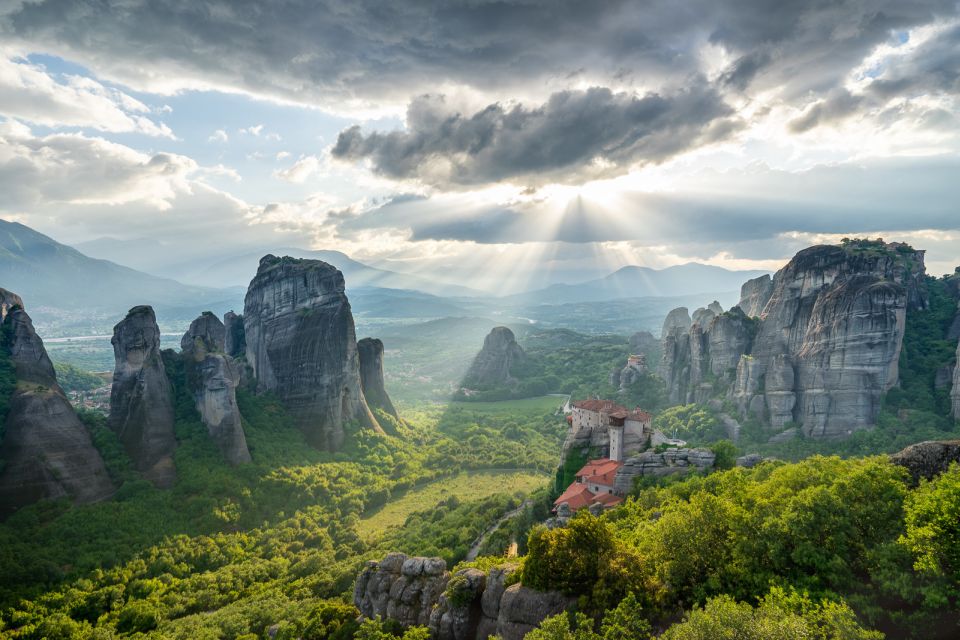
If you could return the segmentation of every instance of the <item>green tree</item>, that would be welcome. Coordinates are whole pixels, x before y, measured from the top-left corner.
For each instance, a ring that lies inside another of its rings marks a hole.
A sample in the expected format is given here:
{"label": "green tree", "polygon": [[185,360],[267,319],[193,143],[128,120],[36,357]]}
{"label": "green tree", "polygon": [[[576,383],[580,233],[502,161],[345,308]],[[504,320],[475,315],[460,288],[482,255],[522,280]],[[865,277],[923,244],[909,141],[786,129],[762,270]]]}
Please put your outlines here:
{"label": "green tree", "polygon": [[709,448],[715,455],[714,467],[718,470],[725,470],[732,469],[736,464],[736,460],[738,452],[736,445],[729,440],[721,440],[712,444]]}
{"label": "green tree", "polygon": [[611,530],[603,521],[582,509],[569,522],[567,526],[554,529],[538,526],[530,532],[527,546],[528,552],[523,570],[522,582],[531,588],[545,591],[558,590],[568,595],[586,595],[590,593],[601,572],[601,567],[609,561],[615,547]]}
{"label": "green tree", "polygon": [[960,465],[954,463],[947,472],[928,482],[923,482],[908,499],[906,506],[906,531],[899,542],[913,552],[915,570],[936,580],[945,581],[946,591],[953,597],[960,595]]}

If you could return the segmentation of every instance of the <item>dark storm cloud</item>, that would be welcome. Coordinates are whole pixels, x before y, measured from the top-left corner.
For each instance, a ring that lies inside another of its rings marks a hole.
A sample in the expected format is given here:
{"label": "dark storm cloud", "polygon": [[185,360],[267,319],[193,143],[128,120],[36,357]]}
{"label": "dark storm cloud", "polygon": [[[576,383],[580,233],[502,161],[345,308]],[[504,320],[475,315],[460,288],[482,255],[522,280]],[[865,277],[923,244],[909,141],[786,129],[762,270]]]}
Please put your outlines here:
{"label": "dark storm cloud", "polygon": [[558,89],[572,75],[601,85],[613,82],[660,87],[671,79],[702,70],[700,50],[707,41],[725,47],[737,61],[726,75],[730,86],[743,89],[752,83],[786,86],[793,97],[832,89],[872,48],[891,37],[891,33],[957,14],[954,0],[845,0],[823,3],[789,0],[772,4],[766,0],[651,0],[641,3],[628,0],[505,0],[427,0],[406,3],[387,0],[345,0],[265,2],[261,0],[200,1],[172,0],[139,0],[88,2],[41,0],[33,2],[14,2],[0,9],[0,31],[6,41],[64,55],[90,65],[96,71],[136,86],[212,84],[308,102],[334,103],[344,98],[402,98],[429,90],[441,83],[466,84],[482,90],[524,87],[546,82]]}
{"label": "dark storm cloud", "polygon": [[370,159],[376,172],[398,179],[417,178],[437,186],[482,184],[503,181],[574,181],[620,174],[636,164],[658,163],[690,149],[728,136],[740,125],[717,92],[703,86],[702,80],[697,86],[671,95],[615,93],[605,88],[557,92],[538,108],[492,104],[469,116],[451,111],[440,96],[424,96],[413,101],[407,112],[407,130],[364,135],[357,126],[340,133],[331,155],[342,160]]}

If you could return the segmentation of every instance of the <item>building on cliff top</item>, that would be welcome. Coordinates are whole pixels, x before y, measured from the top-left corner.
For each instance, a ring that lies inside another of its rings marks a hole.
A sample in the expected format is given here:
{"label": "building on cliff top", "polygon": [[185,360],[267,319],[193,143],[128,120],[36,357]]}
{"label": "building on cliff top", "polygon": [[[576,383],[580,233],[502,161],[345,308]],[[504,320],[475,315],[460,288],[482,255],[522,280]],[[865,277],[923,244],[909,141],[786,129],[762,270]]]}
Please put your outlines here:
{"label": "building on cliff top", "polygon": [[652,415],[638,407],[631,411],[620,405],[608,400],[589,399],[573,403],[568,421],[574,434],[582,430],[598,431],[606,428],[609,436],[609,459],[622,462],[626,453],[631,453],[640,449],[649,441],[651,431]]}
{"label": "building on cliff top", "polygon": [[622,462],[605,458],[590,461],[577,472],[575,482],[569,486],[563,494],[555,500],[554,505],[555,510],[565,502],[571,511],[575,511],[593,504],[598,504],[605,508],[609,508],[615,506],[623,501],[622,497],[614,494],[615,479],[618,471],[622,466]]}

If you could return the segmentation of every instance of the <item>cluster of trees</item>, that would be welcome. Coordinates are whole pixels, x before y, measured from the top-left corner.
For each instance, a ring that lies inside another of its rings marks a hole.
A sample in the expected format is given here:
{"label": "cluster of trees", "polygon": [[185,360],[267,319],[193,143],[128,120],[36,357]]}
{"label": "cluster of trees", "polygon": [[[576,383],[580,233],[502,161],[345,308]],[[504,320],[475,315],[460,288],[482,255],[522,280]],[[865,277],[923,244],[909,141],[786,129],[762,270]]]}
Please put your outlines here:
{"label": "cluster of trees", "polygon": [[253,463],[234,467],[226,464],[206,433],[187,388],[178,358],[164,358],[174,391],[178,446],[175,456],[178,479],[172,490],[159,491],[137,475],[116,436],[98,413],[81,413],[119,489],[114,499],[94,505],[72,506],[65,501],[45,501],[22,510],[0,526],[0,638],[108,638],[142,633],[159,638],[321,638],[378,637],[354,624],[357,613],[346,597],[363,562],[395,550],[424,555],[441,555],[451,563],[461,560],[472,542],[505,512],[519,505],[508,486],[504,494],[466,503],[450,497],[429,510],[411,515],[403,528],[371,541],[358,534],[360,518],[398,493],[467,469],[498,468],[551,469],[564,429],[556,418],[538,411],[494,413],[433,409],[412,413],[417,420],[393,424],[395,436],[354,429],[344,450],[334,454],[311,449],[277,400],[238,389],[238,399]]}
{"label": "cluster of trees", "polygon": [[[638,607],[644,620],[661,629],[684,615],[686,620],[666,633],[668,638],[749,637],[816,637],[871,638],[882,636],[864,631],[859,625],[898,637],[954,637],[960,620],[960,467],[954,465],[949,472],[914,489],[905,471],[883,458],[844,459],[818,456],[793,464],[767,462],[751,470],[739,468],[638,491],[633,500],[599,518],[582,511],[563,529],[536,528],[531,532],[522,583],[537,589],[557,589],[579,598],[581,612],[599,622],[630,593],[632,609]],[[550,622],[548,638],[562,638],[583,626],[576,620]],[[770,635],[750,635],[772,623]],[[741,636],[720,631],[735,628]]]}

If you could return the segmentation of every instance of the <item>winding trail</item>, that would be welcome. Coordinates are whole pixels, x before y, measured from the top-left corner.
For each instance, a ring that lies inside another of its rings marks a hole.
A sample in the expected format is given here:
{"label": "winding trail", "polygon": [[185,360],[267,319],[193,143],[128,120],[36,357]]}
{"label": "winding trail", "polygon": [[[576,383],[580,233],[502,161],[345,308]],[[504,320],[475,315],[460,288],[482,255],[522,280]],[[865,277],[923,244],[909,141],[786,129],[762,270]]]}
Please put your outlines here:
{"label": "winding trail", "polygon": [[488,537],[502,524],[506,521],[518,515],[527,507],[532,505],[532,500],[525,500],[516,508],[506,513],[502,516],[490,527],[482,533],[472,545],[466,556],[466,561],[472,561],[476,559],[482,546]]}

